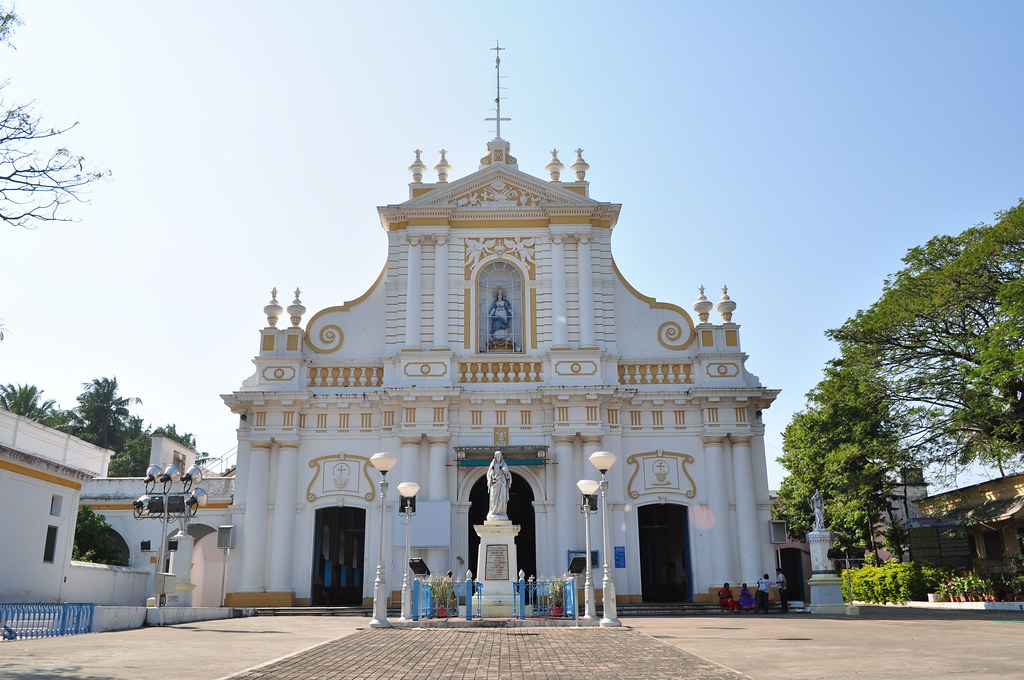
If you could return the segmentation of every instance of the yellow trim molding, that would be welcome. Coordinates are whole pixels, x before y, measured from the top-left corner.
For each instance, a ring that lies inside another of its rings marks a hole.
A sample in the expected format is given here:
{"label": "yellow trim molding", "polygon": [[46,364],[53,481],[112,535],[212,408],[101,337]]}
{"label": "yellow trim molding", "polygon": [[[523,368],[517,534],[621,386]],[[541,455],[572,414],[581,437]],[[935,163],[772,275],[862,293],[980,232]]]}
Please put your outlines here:
{"label": "yellow trim molding", "polygon": [[76,490],[81,490],[82,484],[58,476],[13,463],[8,461],[0,460],[0,469],[2,469],[31,478],[36,479]]}

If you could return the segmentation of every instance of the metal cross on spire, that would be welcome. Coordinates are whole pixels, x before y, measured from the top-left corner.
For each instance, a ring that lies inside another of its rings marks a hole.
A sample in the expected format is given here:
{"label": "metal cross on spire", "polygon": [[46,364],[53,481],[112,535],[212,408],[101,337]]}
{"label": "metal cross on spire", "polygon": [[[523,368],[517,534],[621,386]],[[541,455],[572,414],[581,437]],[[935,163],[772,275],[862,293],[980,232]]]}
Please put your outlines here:
{"label": "metal cross on spire", "polygon": [[504,51],[506,48],[500,48],[500,43],[496,42],[496,48],[489,48],[496,52],[495,66],[496,70],[496,95],[495,99],[496,109],[496,116],[483,119],[486,121],[496,121],[496,138],[501,139],[500,126],[501,121],[509,121],[512,119],[501,117],[500,106],[501,97],[500,90],[503,89],[500,85],[500,51]]}

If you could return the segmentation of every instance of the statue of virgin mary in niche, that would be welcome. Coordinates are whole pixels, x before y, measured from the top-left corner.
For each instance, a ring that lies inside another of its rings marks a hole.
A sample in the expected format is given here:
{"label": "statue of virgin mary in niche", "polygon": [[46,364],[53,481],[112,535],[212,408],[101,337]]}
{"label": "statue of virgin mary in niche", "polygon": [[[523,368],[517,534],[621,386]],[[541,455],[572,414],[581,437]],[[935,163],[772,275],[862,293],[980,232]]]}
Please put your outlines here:
{"label": "statue of virgin mary in niche", "polygon": [[499,335],[502,330],[506,336],[508,334],[512,316],[512,307],[510,302],[505,298],[503,289],[499,289],[488,311],[488,316],[491,323],[491,327],[490,331],[492,335]]}
{"label": "statue of virgin mary in niche", "polygon": [[512,304],[506,299],[503,289],[498,289],[494,299],[488,310],[487,315],[489,322],[489,330],[487,346],[489,351],[515,351],[511,328],[513,313]]}

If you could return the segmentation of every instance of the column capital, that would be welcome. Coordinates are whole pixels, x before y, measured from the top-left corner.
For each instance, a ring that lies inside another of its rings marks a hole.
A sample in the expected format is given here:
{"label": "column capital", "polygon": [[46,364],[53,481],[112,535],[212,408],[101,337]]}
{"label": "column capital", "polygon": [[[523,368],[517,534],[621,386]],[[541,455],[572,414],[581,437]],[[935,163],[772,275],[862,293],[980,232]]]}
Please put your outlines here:
{"label": "column capital", "polygon": [[422,433],[415,436],[405,435],[401,437],[400,444],[402,446],[418,446],[422,438]]}
{"label": "column capital", "polygon": [[575,437],[575,434],[571,435],[560,434],[556,434],[551,436],[556,446],[557,445],[562,444],[571,444]]}
{"label": "column capital", "polygon": [[450,435],[427,435],[428,442],[432,446],[440,444],[445,444],[449,443],[451,438]]}
{"label": "column capital", "polygon": [[266,449],[268,450],[272,447],[273,441],[269,439],[265,440],[253,440],[249,442],[251,447],[254,449]]}
{"label": "column capital", "polygon": [[721,447],[724,442],[724,437],[721,435],[702,435],[701,438],[702,441],[705,446],[711,445],[715,445]]}

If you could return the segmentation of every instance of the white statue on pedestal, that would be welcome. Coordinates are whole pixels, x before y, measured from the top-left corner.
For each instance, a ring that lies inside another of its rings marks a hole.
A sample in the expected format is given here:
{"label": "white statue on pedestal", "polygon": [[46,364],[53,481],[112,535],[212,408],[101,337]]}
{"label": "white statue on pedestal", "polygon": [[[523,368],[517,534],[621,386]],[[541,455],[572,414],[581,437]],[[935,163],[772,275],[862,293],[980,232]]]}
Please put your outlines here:
{"label": "white statue on pedestal", "polygon": [[813,526],[812,531],[825,531],[824,520],[824,505],[823,498],[819,490],[816,490],[811,499],[811,507],[814,517]]}
{"label": "white statue on pedestal", "polygon": [[508,466],[504,461],[501,451],[495,451],[493,459],[489,465],[486,477],[489,496],[489,509],[486,520],[503,520],[508,521],[507,506],[512,479]]}

